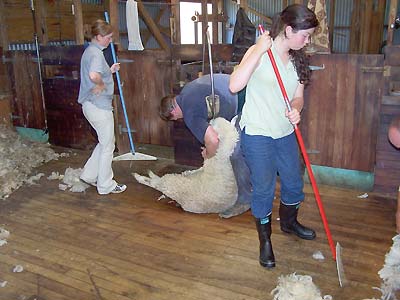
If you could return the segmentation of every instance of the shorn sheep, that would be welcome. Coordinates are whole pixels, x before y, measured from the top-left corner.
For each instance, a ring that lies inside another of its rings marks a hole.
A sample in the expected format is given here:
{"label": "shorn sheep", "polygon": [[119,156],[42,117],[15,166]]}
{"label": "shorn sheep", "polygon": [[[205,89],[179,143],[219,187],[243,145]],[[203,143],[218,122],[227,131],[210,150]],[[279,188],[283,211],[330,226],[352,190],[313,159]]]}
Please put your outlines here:
{"label": "shorn sheep", "polygon": [[219,146],[215,156],[205,160],[202,167],[196,170],[186,171],[180,174],[167,174],[160,177],[149,171],[149,177],[144,176],[134,173],[134,176],[139,183],[149,186],[161,192],[178,203],[185,211],[196,213],[219,213],[224,211],[233,206],[237,198],[237,187],[233,171],[230,160],[230,157],[239,138],[237,131],[230,122],[222,118],[217,118],[211,121],[211,124],[218,134],[219,138]]}

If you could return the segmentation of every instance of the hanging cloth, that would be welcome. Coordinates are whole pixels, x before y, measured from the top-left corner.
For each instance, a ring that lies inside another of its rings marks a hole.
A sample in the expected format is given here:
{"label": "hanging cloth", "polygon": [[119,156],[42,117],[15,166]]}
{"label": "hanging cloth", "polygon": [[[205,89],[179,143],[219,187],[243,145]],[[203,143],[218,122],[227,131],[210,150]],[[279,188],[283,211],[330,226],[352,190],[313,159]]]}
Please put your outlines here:
{"label": "hanging cloth", "polygon": [[316,51],[321,52],[330,53],[329,37],[329,33],[327,17],[326,6],[326,0],[308,0],[308,8],[312,10],[316,15],[319,22],[319,25],[312,36],[312,42],[311,46],[315,48]]}
{"label": "hanging cloth", "polygon": [[247,49],[255,43],[256,29],[248,17],[244,9],[240,7],[236,15],[236,20],[234,28],[234,32],[232,42],[234,48],[233,51],[233,55],[232,60],[238,62],[242,59]]}
{"label": "hanging cloth", "polygon": [[128,36],[128,50],[143,50],[144,48],[141,40],[139,28],[139,25],[138,10],[136,1],[132,0],[127,0],[126,5],[126,16]]}

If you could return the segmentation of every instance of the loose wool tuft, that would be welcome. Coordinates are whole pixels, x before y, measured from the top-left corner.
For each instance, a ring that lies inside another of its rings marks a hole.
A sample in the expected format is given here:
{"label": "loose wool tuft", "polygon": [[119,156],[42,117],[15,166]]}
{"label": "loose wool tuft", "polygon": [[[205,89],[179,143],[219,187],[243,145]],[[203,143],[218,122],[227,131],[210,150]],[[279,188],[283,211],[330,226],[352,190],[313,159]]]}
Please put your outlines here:
{"label": "loose wool tuft", "polygon": [[[375,288],[381,291],[382,295],[380,299],[385,300],[397,300],[395,293],[400,290],[400,235],[393,236],[393,244],[390,250],[385,257],[385,263],[382,269],[378,273],[383,281],[380,288]],[[370,300],[376,300],[375,298]]]}
{"label": "loose wool tuft", "polygon": [[161,177],[156,175],[150,171],[148,177],[135,173],[134,176],[139,183],[149,186],[161,192],[181,205],[184,210],[195,213],[219,213],[224,211],[233,206],[237,198],[237,186],[230,160],[230,157],[238,140],[238,132],[231,123],[222,118],[217,118],[210,123],[219,136],[219,146],[216,155],[210,159],[206,159],[202,167],[196,170],[186,171],[180,174],[167,174]]}
{"label": "loose wool tuft", "polygon": [[333,298],[329,295],[326,295],[322,298],[319,290],[312,280],[312,277],[307,275],[298,275],[294,273],[286,276],[280,276],[278,279],[278,286],[270,293],[274,296],[273,300],[330,300]]}

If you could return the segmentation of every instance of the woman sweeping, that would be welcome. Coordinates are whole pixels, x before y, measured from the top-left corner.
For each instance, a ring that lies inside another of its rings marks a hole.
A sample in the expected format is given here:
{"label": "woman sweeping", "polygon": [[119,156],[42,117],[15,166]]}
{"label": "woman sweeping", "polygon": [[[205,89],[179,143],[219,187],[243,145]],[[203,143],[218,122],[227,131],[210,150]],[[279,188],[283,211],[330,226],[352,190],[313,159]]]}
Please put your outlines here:
{"label": "woman sweeping", "polygon": [[[304,5],[295,4],[287,7],[279,14],[274,17],[271,32],[266,32],[262,34],[256,44],[249,48],[239,65],[232,74],[230,80],[230,90],[235,93],[246,87],[246,99],[240,124],[242,131],[241,137],[243,152],[251,173],[251,180],[253,191],[251,202],[252,213],[255,218],[260,244],[260,251],[259,262],[264,267],[271,268],[275,267],[275,258],[271,241],[271,217],[277,174],[279,174],[281,187],[281,201],[279,210],[281,231],[292,233],[303,239],[311,240],[316,238],[315,231],[300,224],[297,220],[299,205],[304,199],[302,175],[300,169],[299,153],[293,126],[300,122],[300,113],[303,107],[304,101],[303,95],[304,87],[310,79],[310,73],[308,60],[303,48],[310,42],[310,38],[319,23],[314,13]],[[272,52],[291,102],[292,111],[288,111],[283,100],[280,88],[267,53],[270,48]]]}

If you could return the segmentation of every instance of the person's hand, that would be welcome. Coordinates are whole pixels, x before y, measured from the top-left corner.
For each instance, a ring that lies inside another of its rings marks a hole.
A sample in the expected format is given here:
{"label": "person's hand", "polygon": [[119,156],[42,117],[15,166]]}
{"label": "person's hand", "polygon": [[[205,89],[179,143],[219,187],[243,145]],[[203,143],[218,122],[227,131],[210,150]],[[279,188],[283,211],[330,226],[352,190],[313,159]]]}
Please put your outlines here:
{"label": "person's hand", "polygon": [[105,90],[105,86],[104,83],[100,83],[102,84],[96,84],[94,88],[92,89],[92,93],[96,95],[100,95],[103,90]]}
{"label": "person's hand", "polygon": [[291,108],[293,109],[289,112],[286,108],[285,115],[289,120],[291,124],[296,125],[300,122],[301,118],[300,116],[300,112],[295,108]]}
{"label": "person's hand", "polygon": [[272,40],[269,34],[269,31],[265,31],[259,38],[256,43],[256,49],[261,52],[263,53],[268,51],[271,48],[272,44]]}
{"label": "person's hand", "polygon": [[206,147],[201,147],[201,154],[204,160],[207,159],[207,151]]}
{"label": "person's hand", "polygon": [[110,68],[111,72],[114,73],[115,73],[115,72],[120,70],[120,63],[114,63]]}

